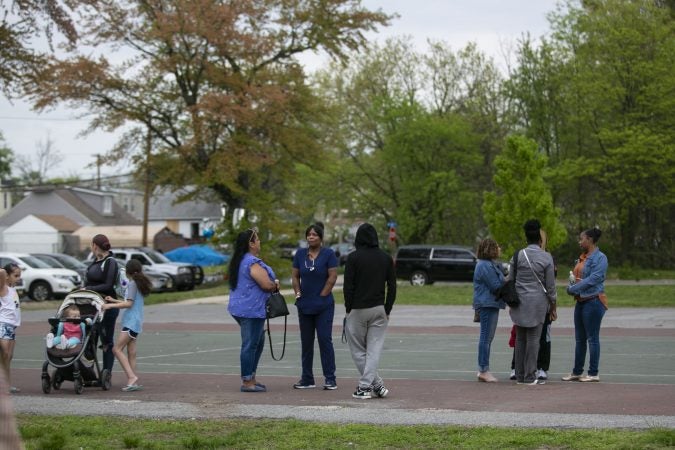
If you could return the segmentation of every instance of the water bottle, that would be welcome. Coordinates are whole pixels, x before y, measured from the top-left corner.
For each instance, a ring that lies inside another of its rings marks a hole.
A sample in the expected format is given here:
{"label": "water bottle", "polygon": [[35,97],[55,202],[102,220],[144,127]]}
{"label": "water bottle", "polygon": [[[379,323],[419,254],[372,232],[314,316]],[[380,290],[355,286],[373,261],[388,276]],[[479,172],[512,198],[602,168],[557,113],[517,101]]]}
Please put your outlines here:
{"label": "water bottle", "polygon": [[575,284],[576,280],[576,278],[573,272],[574,271],[570,271],[569,274],[569,281],[570,285],[571,285]]}

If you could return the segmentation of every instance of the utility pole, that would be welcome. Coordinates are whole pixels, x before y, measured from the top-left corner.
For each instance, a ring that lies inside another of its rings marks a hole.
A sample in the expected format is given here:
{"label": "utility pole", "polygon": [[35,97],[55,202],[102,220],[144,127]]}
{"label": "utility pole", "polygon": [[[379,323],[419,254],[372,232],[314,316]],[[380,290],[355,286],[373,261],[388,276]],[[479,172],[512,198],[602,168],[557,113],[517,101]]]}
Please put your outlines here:
{"label": "utility pole", "polygon": [[101,160],[101,155],[99,154],[95,154],[96,158],[97,176],[97,190],[101,191],[101,167],[102,163]]}
{"label": "utility pole", "polygon": [[149,204],[151,189],[151,161],[152,139],[150,127],[148,127],[146,137],[145,160],[145,169],[144,192],[143,219],[142,242],[142,246],[147,247],[148,235]]}

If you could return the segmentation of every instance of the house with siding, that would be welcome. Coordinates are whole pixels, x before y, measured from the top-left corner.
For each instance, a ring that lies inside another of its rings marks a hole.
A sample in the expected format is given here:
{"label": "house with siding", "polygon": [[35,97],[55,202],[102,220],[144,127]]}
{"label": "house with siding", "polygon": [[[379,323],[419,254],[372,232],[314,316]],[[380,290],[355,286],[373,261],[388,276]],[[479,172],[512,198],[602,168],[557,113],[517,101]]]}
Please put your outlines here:
{"label": "house with siding", "polygon": [[[140,221],[127,212],[116,202],[110,192],[74,187],[47,187],[32,190],[17,204],[0,217],[0,251],[16,251],[51,252],[56,251],[74,254],[73,250],[79,247],[79,243],[69,242],[67,238],[63,238],[75,224],[79,228],[83,226],[98,226],[141,225]],[[38,242],[28,234],[20,232],[21,223],[41,231],[45,235],[52,235],[43,242]],[[55,233],[61,237],[55,248],[53,246]]]}

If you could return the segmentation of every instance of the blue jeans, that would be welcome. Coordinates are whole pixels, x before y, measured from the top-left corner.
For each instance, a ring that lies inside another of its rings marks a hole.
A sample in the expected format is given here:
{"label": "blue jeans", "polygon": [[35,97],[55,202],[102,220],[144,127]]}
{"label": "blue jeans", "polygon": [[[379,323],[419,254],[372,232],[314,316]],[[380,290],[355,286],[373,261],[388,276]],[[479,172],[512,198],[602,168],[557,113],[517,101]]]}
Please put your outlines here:
{"label": "blue jeans", "polygon": [[265,319],[259,318],[247,318],[232,316],[240,326],[241,337],[242,341],[240,355],[241,377],[243,381],[249,381],[254,379],[257,368],[264,346],[264,327]]}
{"label": "blue jeans", "polygon": [[301,336],[302,358],[302,369],[301,382],[310,384],[314,384],[313,367],[314,345],[315,332],[318,341],[323,373],[326,382],[336,382],[335,370],[336,370],[334,349],[332,339],[332,327],[335,307],[334,304],[317,314],[303,314],[298,310],[299,323]]}
{"label": "blue jeans", "polygon": [[498,320],[499,308],[482,307],[479,309],[480,321],[480,334],[478,348],[478,368],[480,372],[484,372],[489,371],[489,364],[491,345],[495,335]]}
{"label": "blue jeans", "polygon": [[598,371],[600,355],[600,348],[599,333],[602,319],[605,313],[604,307],[598,298],[581,302],[577,301],[575,307],[574,313],[575,335],[576,344],[575,349],[575,358],[573,374],[578,375],[582,375],[586,356],[587,346],[587,341],[590,353],[588,375],[593,376],[598,375]]}

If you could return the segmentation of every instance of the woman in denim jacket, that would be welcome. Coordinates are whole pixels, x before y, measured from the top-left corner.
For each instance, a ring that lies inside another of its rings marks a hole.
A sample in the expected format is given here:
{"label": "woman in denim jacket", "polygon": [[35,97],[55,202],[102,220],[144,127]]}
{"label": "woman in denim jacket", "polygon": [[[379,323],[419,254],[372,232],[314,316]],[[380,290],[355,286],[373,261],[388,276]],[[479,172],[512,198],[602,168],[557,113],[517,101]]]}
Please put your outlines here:
{"label": "woman in denim jacket", "polygon": [[[575,337],[576,341],[574,367],[572,373],[562,378],[565,381],[599,382],[598,370],[600,351],[599,333],[602,319],[605,313],[606,306],[601,300],[604,296],[604,282],[608,266],[607,257],[596,246],[602,232],[597,228],[593,228],[580,233],[579,244],[583,251],[573,271],[576,281],[568,286],[567,293],[574,296],[576,301],[574,313]],[[582,375],[588,346],[590,355],[587,376]]]}
{"label": "woman in denim jacket", "polygon": [[478,348],[478,381],[485,382],[494,382],[499,381],[489,371],[489,361],[491,345],[495,334],[498,320],[499,310],[505,308],[505,303],[501,300],[496,298],[496,293],[504,283],[504,276],[501,269],[494,261],[501,255],[500,247],[493,239],[485,239],[480,242],[477,253],[478,261],[474,271],[473,286],[474,290],[473,301],[473,308],[478,314],[480,318],[480,332]]}

